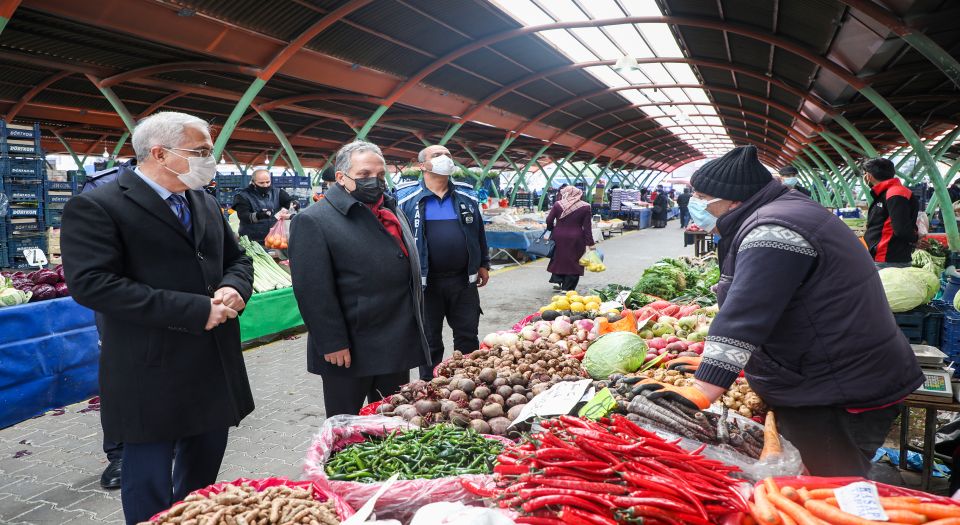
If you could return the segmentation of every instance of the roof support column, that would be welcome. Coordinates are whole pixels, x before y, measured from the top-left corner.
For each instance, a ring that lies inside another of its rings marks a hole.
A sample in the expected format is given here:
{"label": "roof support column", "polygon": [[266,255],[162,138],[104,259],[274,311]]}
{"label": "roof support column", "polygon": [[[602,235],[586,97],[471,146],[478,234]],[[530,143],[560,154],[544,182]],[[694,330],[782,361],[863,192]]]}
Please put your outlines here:
{"label": "roof support column", "polygon": [[843,116],[838,114],[833,116],[833,120],[836,122],[848,132],[860,146],[867,157],[874,158],[880,156],[876,150],[870,143],[868,139],[848,120]]}
{"label": "roof support column", "polygon": [[920,138],[915,131],[897,110],[883,97],[870,87],[860,88],[860,93],[870,100],[897,128],[914,149],[927,172],[927,174],[934,186],[935,194],[940,202],[945,204],[941,208],[950,251],[960,251],[960,235],[955,214],[950,200],[948,190],[932,156],[924,147]]}
{"label": "roof support column", "polygon": [[438,144],[441,145],[446,145],[447,142],[452,139],[455,134],[457,133],[464,123],[463,122],[459,122],[452,125],[443,136]]}
{"label": "roof support column", "polygon": [[238,161],[228,150],[224,150],[224,154],[236,165],[241,172],[241,175],[246,176],[247,174],[247,168]]}
{"label": "roof support column", "polygon": [[826,206],[836,207],[832,197],[823,185],[819,175],[800,157],[797,157],[794,161],[794,165],[810,179],[813,184],[813,186],[820,195],[820,203]]}
{"label": "roof support column", "polygon": [[51,130],[51,132],[54,136],[61,143],[77,165],[78,169],[83,169],[82,161],[76,153],[72,148],[62,137],[56,130]]}
{"label": "roof support column", "polygon": [[844,160],[854,176],[859,183],[861,189],[865,196],[868,203],[872,202],[872,195],[869,188],[866,184],[861,175],[854,159],[839,142],[835,140],[836,136],[826,132],[819,133],[824,139],[833,149],[839,153]]}
{"label": "roof support column", "polygon": [[297,155],[292,145],[272,117],[267,111],[256,108],[256,110],[262,119],[268,126],[275,135],[286,154],[297,176],[303,176],[305,173]]}
{"label": "roof support column", "polygon": [[267,169],[269,170],[273,168],[276,163],[282,152],[282,148],[278,147],[276,151],[269,161],[266,168]]}
{"label": "roof support column", "polygon": [[[577,151],[572,151],[558,162],[554,164],[554,170],[550,175],[546,177],[544,189],[538,203],[538,209],[542,209],[546,197],[551,186],[551,182],[563,165],[569,161],[576,152]],[[547,170],[542,170],[545,175]]]}
{"label": "roof support column", "polygon": [[504,140],[498,148],[493,156],[483,168],[482,174],[485,176],[493,166],[497,160],[503,153],[509,145],[513,142],[514,138],[508,134]]}
{"label": "roof support column", "polygon": [[357,134],[356,139],[365,141],[369,132],[377,122],[390,107],[386,105],[380,105],[368,119],[364,125]]}
{"label": "roof support column", "polygon": [[820,133],[824,138],[829,137],[835,142],[854,152],[866,157],[870,157],[862,148],[857,145],[852,144],[838,135],[834,134],[829,131],[825,130]]}
{"label": "roof support column", "polygon": [[136,125],[136,122],[133,116],[123,103],[111,88],[102,86],[101,81],[93,75],[87,74],[86,76],[100,91],[123,121],[129,132],[133,131]]}
{"label": "roof support column", "polygon": [[112,168],[116,163],[117,158],[130,135],[130,131],[125,131],[120,137],[107,164],[107,169]]}
{"label": "roof support column", "polygon": [[822,159],[824,163],[834,175],[835,178],[842,187],[845,192],[847,199],[847,204],[850,206],[855,206],[856,200],[846,180],[841,173],[839,169],[825,153],[815,144],[815,143],[811,142],[808,145],[813,152]]}
{"label": "roof support column", "polygon": [[[510,197],[510,203],[513,204],[519,185],[522,183],[524,187],[529,191],[529,187],[526,182],[525,177],[527,173],[531,168],[533,164],[538,162],[539,159],[545,152],[549,148],[551,144],[547,143],[538,150],[525,165],[522,171],[518,172],[517,178],[514,182]],[[541,168],[541,173],[542,171],[542,165]]]}

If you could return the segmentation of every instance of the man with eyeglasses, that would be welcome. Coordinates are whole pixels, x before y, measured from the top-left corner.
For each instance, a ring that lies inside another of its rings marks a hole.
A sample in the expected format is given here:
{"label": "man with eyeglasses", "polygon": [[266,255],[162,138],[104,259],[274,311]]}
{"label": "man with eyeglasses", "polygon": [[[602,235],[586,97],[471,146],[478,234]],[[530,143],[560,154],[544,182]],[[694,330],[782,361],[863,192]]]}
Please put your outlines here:
{"label": "man with eyeglasses", "polygon": [[273,187],[271,173],[266,169],[257,169],[253,173],[250,185],[236,194],[232,207],[237,214],[240,222],[239,234],[247,236],[250,240],[263,244],[266,236],[279,219],[288,218],[291,205],[296,208],[298,203],[287,192],[280,188]]}
{"label": "man with eyeglasses", "polygon": [[879,277],[867,252],[857,248],[857,238],[840,219],[812,200],[776,181],[758,159],[755,146],[744,146],[705,164],[690,179],[695,193],[688,202],[692,220],[705,231],[720,233],[718,253],[722,273],[716,292],[720,309],[711,326],[701,359],[679,358],[676,365],[695,370],[695,385],[681,388],[650,382],[651,397],[667,397],[703,410],[726,392],[742,371],[753,390],[775,411],[781,433],[798,448],[808,471],[817,476],[868,476],[874,454],[883,443],[903,399],[923,383],[923,375],[913,351],[892,316]]}
{"label": "man with eyeglasses", "polygon": [[193,491],[215,482],[227,444],[227,432],[253,410],[254,404],[241,350],[238,316],[252,292],[253,264],[236,242],[214,198],[202,190],[214,178],[216,168],[208,125],[201,119],[184,113],[160,112],[139,122],[131,139],[139,164],[121,166],[116,180],[72,198],[64,209],[61,243],[66,280],[75,301],[97,312],[101,341],[99,380],[104,439],[122,443],[121,496],[126,524],[142,523]]}

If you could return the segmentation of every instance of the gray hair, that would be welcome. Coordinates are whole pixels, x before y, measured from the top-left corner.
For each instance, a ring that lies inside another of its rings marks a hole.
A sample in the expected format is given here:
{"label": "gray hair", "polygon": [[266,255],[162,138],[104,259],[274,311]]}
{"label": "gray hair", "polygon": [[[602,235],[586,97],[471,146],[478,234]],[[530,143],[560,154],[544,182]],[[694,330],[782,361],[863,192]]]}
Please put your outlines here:
{"label": "gray hair", "polygon": [[256,168],[251,174],[251,180],[255,179],[255,178],[258,173],[267,173],[272,179],[272,175],[271,173],[268,169],[264,168]]}
{"label": "gray hair", "polygon": [[132,135],[132,145],[138,161],[143,161],[149,156],[152,148],[157,145],[169,147],[179,146],[183,142],[184,126],[197,126],[209,131],[209,126],[207,122],[195,116],[180,112],[158,112],[140,121],[136,126]]}
{"label": "gray hair", "polygon": [[381,150],[376,144],[358,140],[345,145],[339,149],[335,155],[335,168],[337,172],[349,173],[352,160],[352,155],[356,153],[370,152],[376,154],[386,166],[385,160]]}
{"label": "gray hair", "polygon": [[426,154],[427,156],[427,150],[432,147],[439,146],[443,147],[443,144],[436,144],[432,145],[429,145],[419,151],[418,156],[418,162],[423,163],[427,161]]}

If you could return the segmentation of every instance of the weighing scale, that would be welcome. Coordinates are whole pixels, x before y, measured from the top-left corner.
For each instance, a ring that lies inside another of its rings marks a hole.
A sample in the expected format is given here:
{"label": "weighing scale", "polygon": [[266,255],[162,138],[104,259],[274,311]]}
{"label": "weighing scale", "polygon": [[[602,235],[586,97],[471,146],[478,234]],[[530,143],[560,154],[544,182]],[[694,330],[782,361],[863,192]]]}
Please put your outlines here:
{"label": "weighing scale", "polygon": [[947,356],[937,348],[926,345],[911,345],[920,364],[925,378],[924,383],[916,390],[917,394],[948,398],[953,398],[953,389],[951,384],[952,374],[952,369],[944,366],[944,360]]}

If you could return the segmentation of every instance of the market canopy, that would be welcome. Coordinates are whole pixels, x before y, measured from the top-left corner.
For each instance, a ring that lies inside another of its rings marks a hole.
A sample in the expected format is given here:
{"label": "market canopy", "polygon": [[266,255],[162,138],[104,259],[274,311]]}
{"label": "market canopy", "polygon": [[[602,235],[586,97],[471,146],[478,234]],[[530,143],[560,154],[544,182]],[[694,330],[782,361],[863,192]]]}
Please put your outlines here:
{"label": "market canopy", "polygon": [[[839,178],[839,166],[934,139],[953,142],[959,101],[953,89],[960,70],[954,57],[960,35],[950,3],[903,0],[885,6],[869,0],[776,0],[769,2],[674,0],[462,0],[440,3],[427,0],[281,0],[266,2],[223,0],[117,0],[81,3],[72,0],[3,0],[10,19],[0,38],[0,63],[8,74],[0,82],[0,110],[8,120],[42,121],[48,151],[94,153],[106,147],[130,156],[125,134],[138,117],[163,108],[195,113],[219,128],[217,150],[243,163],[258,162],[282,147],[294,165],[319,165],[340,145],[359,136],[382,145],[391,163],[406,164],[425,143],[447,143],[462,162],[487,169],[526,167],[542,156],[600,163],[615,169],[669,171],[694,160],[718,155],[735,145],[754,144],[769,167],[797,164]],[[944,158],[955,158],[955,150],[943,148]]]}

